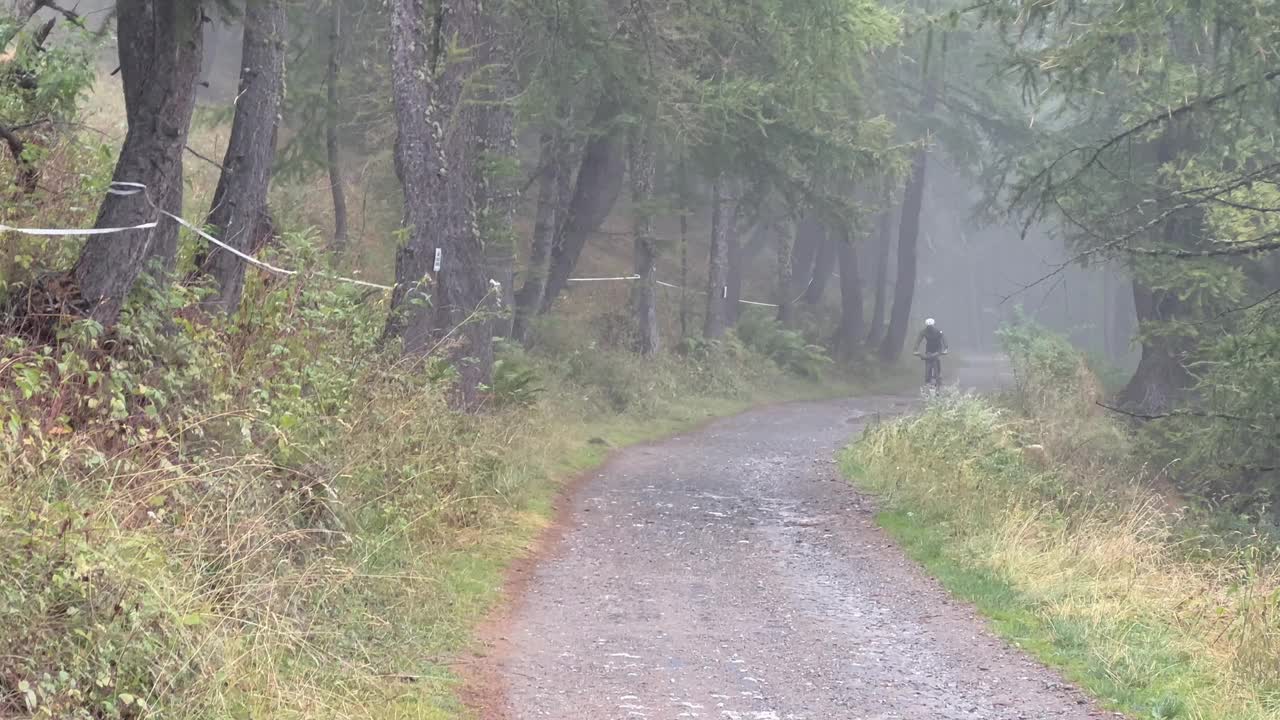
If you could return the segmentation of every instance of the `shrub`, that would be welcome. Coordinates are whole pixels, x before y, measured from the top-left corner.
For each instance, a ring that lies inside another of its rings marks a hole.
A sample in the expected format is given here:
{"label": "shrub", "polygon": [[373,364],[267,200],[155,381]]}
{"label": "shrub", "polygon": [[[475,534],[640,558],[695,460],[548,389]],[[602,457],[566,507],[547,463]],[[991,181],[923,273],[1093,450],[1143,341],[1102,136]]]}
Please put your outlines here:
{"label": "shrub", "polygon": [[785,371],[805,377],[819,378],[824,368],[830,365],[832,361],[823,348],[808,343],[800,333],[785,328],[778,322],[762,312],[751,310],[742,315],[735,330],[736,335],[746,347],[772,360]]}
{"label": "shrub", "polygon": [[497,358],[494,364],[492,390],[494,398],[499,405],[528,407],[533,405],[544,391],[539,371],[525,355],[522,349],[510,342],[499,342],[496,349]]}

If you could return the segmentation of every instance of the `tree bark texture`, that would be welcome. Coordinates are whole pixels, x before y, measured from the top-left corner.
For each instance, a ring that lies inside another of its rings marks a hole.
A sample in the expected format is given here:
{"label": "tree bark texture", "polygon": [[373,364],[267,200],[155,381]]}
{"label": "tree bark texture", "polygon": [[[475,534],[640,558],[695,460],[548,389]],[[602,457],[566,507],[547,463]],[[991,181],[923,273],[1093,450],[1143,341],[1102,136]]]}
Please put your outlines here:
{"label": "tree bark texture", "polygon": [[548,312],[559,295],[565,288],[590,234],[600,227],[614,206],[621,190],[625,172],[624,147],[626,140],[620,128],[615,127],[613,122],[621,109],[616,100],[607,97],[598,104],[590,129],[593,134],[584,147],[573,195],[553,243],[550,268],[540,312]]}
{"label": "tree bark texture", "polygon": [[705,339],[717,339],[723,336],[728,326],[729,240],[735,221],[732,200],[726,197],[724,179],[720,176],[712,185],[712,230],[709,256],[708,277],[706,289],[707,303],[703,332]]}
{"label": "tree bark texture", "polygon": [[815,257],[810,281],[804,295],[804,302],[809,305],[815,305],[819,303],[824,295],[829,281],[834,272],[839,256],[839,246],[843,241],[836,238],[828,231],[820,239]]}
{"label": "tree bark texture", "polygon": [[794,302],[796,298],[792,265],[797,233],[797,221],[784,221],[777,236],[777,280],[776,301],[778,305],[776,319],[787,327],[794,322]]}
{"label": "tree bark texture", "polygon": [[[284,53],[286,13],[283,0],[249,0],[245,10],[240,81],[231,134],[223,161],[223,168],[213,199],[208,221],[213,235],[237,250],[249,251],[264,224],[268,226],[268,194],[274,161],[278,120],[284,93]],[[247,267],[243,260],[224,250],[210,247],[201,266],[202,271],[214,280],[215,290],[204,302],[206,308],[229,314],[237,311],[242,297]]]}
{"label": "tree bark texture", "polygon": [[884,337],[890,254],[893,248],[893,210],[891,205],[880,212],[877,223],[877,236],[874,249],[875,255],[875,284],[873,306],[866,342],[868,347],[877,347]]}
{"label": "tree bark texture", "polygon": [[[180,226],[167,218],[162,218],[160,223],[153,232],[153,238],[146,258],[143,263],[145,270],[150,269],[158,273],[158,279],[162,282],[169,282],[176,265],[180,235]],[[185,194],[185,184],[180,181],[168,184],[164,197],[160,199],[160,207],[174,215],[181,216]],[[180,155],[176,165],[176,176],[182,179],[185,165]]]}
{"label": "tree bark texture", "polygon": [[[913,158],[912,169],[904,194],[898,234],[897,275],[895,282],[893,303],[884,337],[880,345],[879,354],[883,362],[892,363],[901,358],[908,332],[917,279],[917,250],[928,165],[928,148],[922,146]],[[930,117],[936,109],[939,87],[944,74],[942,69],[946,51],[933,58],[934,30],[930,29],[927,34],[924,60],[921,75],[924,88],[919,109],[922,117]]]}
{"label": "tree bark texture", "polygon": [[492,12],[483,19],[487,33],[478,58],[481,75],[477,83],[484,88],[480,102],[467,105],[463,111],[477,113],[479,164],[476,170],[477,196],[481,214],[480,225],[488,277],[492,281],[493,335],[501,337],[510,337],[513,328],[515,297],[514,285],[516,254],[515,215],[519,192],[509,168],[518,164],[513,103],[518,91],[511,76],[511,60],[507,52],[506,38]]}
{"label": "tree bark texture", "polygon": [[[1140,363],[1119,397],[1123,402],[1146,412],[1164,412],[1181,405],[1195,379],[1188,369],[1195,342],[1175,324],[1194,320],[1193,310],[1181,299],[1178,288],[1157,288],[1144,277],[1143,268],[1138,266],[1134,271],[1133,294],[1141,345]],[[1154,240],[1168,248],[1189,249],[1196,245],[1204,221],[1202,208],[1192,208],[1175,212],[1156,228]],[[1155,144],[1155,167],[1162,168],[1175,164],[1184,152],[1192,149],[1195,134],[1188,123],[1175,121],[1168,124]],[[1158,199],[1158,210],[1170,207],[1176,200],[1166,191]]]}
{"label": "tree bark texture", "polygon": [[865,327],[863,289],[858,259],[857,249],[848,234],[844,238],[830,240],[838,257],[841,294],[841,318],[835,344],[835,355],[843,361],[849,361],[858,350],[864,337]]}
{"label": "tree bark texture", "polygon": [[460,111],[465,83],[477,69],[475,51],[466,59],[443,62],[448,43],[474,49],[492,38],[477,0],[460,0],[438,6],[430,34],[423,0],[395,0],[391,7],[391,38],[394,105],[399,133],[396,145],[396,165],[405,195],[404,223],[409,236],[397,255],[397,285],[385,334],[402,337],[406,354],[425,355],[441,347],[448,352],[459,374],[458,392],[463,406],[475,406],[481,385],[488,382],[493,367],[492,326],[485,303],[489,297],[486,260],[479,231],[476,185],[477,160],[476,153],[477,113]]}
{"label": "tree bark texture", "polygon": [[339,136],[340,110],[339,82],[343,47],[342,0],[331,0],[330,46],[326,79],[326,125],[325,129],[326,157],[334,215],[334,234],[330,246],[332,250],[340,251],[346,248],[349,242],[348,212],[342,168]]}
{"label": "tree bark texture", "polygon": [[634,220],[634,248],[635,274],[639,276],[633,286],[631,302],[637,330],[637,352],[646,356],[655,355],[660,349],[661,342],[657,316],[657,297],[656,270],[657,250],[653,227],[653,209],[652,204],[656,170],[654,141],[651,129],[643,128],[633,133],[630,144],[630,170]]}
{"label": "tree bark texture", "polygon": [[797,224],[792,259],[793,284],[791,294],[793,302],[807,295],[814,276],[814,264],[820,247],[826,240],[826,228],[815,217],[811,215],[805,217]]}
{"label": "tree bark texture", "polygon": [[728,279],[729,295],[727,306],[728,322],[735,325],[741,314],[744,276],[759,254],[768,243],[771,237],[768,224],[762,222],[756,226],[745,246],[741,242],[740,235],[736,232],[731,233],[729,245],[729,275]]}
{"label": "tree bark texture", "polygon": [[1120,395],[1122,401],[1143,411],[1159,413],[1168,411],[1178,406],[1184,398],[1193,378],[1186,368],[1186,349],[1175,338],[1161,337],[1158,330],[1152,332],[1157,324],[1179,320],[1184,310],[1174,291],[1154,289],[1136,279],[1133,283],[1133,297],[1140,328],[1144,326],[1139,364],[1134,374]]}
{"label": "tree bark texture", "polygon": [[[119,24],[119,59],[124,91],[128,129],[113,175],[113,181],[146,184],[147,192],[128,195],[108,194],[102,203],[94,226],[98,228],[132,226],[158,219],[151,201],[165,207],[175,192],[172,186],[181,183],[181,160],[190,126],[202,56],[201,2],[197,0],[121,0],[117,4]],[[163,217],[155,230],[132,230],[117,234],[89,237],[71,273],[91,317],[107,326],[113,325],[152,250],[153,242],[166,232],[176,233],[176,224]]]}
{"label": "tree bark texture", "polygon": [[682,209],[680,216],[680,305],[679,311],[680,331],[682,339],[689,337],[689,329],[691,310],[689,299],[689,278],[690,274],[688,249],[688,209]]}
{"label": "tree bark texture", "polygon": [[897,267],[892,308],[885,334],[879,349],[880,358],[887,363],[894,363],[901,357],[908,333],[917,275],[917,244],[920,226],[920,215],[925,188],[928,156],[924,149],[917,151],[913,160],[912,171],[905,190],[898,240]]}
{"label": "tree bark texture", "polygon": [[568,149],[563,141],[563,129],[555,128],[543,132],[540,138],[540,149],[537,205],[527,268],[522,286],[516,296],[516,306],[512,334],[515,339],[522,342],[527,339],[529,322],[542,305],[550,264],[552,246],[564,208],[560,188],[568,181],[565,177],[570,171],[567,162]]}

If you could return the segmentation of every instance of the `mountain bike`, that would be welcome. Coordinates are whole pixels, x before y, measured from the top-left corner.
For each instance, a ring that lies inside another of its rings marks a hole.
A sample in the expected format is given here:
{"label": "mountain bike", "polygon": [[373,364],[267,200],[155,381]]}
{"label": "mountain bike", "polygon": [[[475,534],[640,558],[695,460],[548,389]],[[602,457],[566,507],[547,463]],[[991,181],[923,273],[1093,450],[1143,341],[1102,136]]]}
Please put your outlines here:
{"label": "mountain bike", "polygon": [[922,358],[925,364],[925,388],[935,391],[941,388],[941,356],[947,354],[946,349],[940,352],[926,353],[914,352],[915,355]]}

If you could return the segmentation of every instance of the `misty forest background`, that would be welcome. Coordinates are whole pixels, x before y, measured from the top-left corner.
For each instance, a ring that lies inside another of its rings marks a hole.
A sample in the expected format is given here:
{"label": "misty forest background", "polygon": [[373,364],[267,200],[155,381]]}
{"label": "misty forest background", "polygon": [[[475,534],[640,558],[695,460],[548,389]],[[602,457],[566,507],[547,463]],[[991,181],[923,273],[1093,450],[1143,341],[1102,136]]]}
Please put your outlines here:
{"label": "misty forest background", "polygon": [[[446,658],[465,644],[505,564],[545,518],[556,477],[599,458],[602,448],[754,402],[892,386],[925,317],[935,317],[962,361],[1008,351],[1018,377],[1015,442],[1067,477],[1083,453],[1174,504],[1221,547],[1249,548],[1256,589],[1275,581],[1273,496],[1280,487],[1280,162],[1276,8],[1254,0],[879,2],[872,0],[8,0],[0,11],[0,417],[5,468],[0,471],[0,713],[71,717],[318,715],[452,717],[458,710]],[[1276,657],[1275,597],[1240,616],[1263,614],[1262,666]],[[1036,425],[1056,412],[1110,428],[1105,440],[1074,425]],[[1241,682],[1255,700],[1280,680],[1264,672]],[[1010,431],[949,416],[952,425],[990,438]],[[388,691],[388,676],[419,678],[412,692]],[[878,447],[912,457],[910,437]],[[1236,567],[1212,552],[1196,561]]]}

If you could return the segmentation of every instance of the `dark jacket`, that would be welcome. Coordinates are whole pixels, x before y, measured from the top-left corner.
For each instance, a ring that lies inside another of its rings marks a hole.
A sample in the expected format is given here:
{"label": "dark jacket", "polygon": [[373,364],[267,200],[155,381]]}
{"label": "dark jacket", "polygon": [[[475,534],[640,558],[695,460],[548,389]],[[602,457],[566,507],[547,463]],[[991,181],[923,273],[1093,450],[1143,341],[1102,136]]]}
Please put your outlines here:
{"label": "dark jacket", "polygon": [[925,344],[925,352],[931,354],[949,350],[943,333],[935,326],[927,326],[922,330],[917,339],[914,347],[918,349],[922,342]]}

